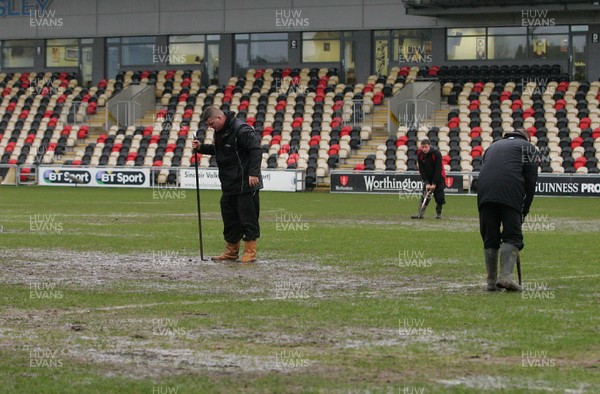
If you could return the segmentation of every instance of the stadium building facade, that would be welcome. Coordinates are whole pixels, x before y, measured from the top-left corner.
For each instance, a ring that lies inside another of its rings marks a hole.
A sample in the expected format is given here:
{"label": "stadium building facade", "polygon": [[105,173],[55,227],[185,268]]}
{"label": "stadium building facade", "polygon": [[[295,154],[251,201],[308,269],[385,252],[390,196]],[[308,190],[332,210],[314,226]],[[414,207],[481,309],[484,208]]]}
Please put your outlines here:
{"label": "stadium building facade", "polygon": [[0,8],[0,72],[63,71],[79,73],[82,85],[95,84],[104,78],[112,78],[123,70],[181,68],[202,70],[203,83],[226,84],[231,75],[242,75],[247,68],[322,67],[338,69],[341,80],[351,83],[366,80],[371,73],[385,75],[392,67],[407,65],[558,65],[573,80],[599,80],[600,63],[592,61],[600,56],[600,2],[587,0],[556,1],[384,0],[262,0],[250,2],[239,0],[216,1],[158,0],[1,0]]}

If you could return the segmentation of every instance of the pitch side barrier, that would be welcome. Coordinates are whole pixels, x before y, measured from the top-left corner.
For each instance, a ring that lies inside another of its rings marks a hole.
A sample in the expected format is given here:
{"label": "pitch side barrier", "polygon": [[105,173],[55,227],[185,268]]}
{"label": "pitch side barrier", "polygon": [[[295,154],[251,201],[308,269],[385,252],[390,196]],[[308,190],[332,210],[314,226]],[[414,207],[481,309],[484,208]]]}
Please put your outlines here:
{"label": "pitch side barrier", "polygon": [[[17,184],[34,184],[46,186],[119,187],[148,188],[177,188],[196,189],[195,169],[185,168],[178,169],[158,167],[87,167],[65,166],[42,165],[27,175],[28,179],[20,180],[18,169],[16,180]],[[290,192],[303,191],[305,183],[303,170],[262,170],[264,190]],[[200,188],[207,190],[220,190],[220,183],[217,169],[211,168],[207,169],[199,169],[198,177]],[[156,182],[157,178],[162,172],[164,181],[169,174],[175,174],[175,183]],[[22,166],[30,168],[32,166]]]}
{"label": "pitch side barrier", "polygon": [[[335,193],[391,194],[422,194],[423,183],[418,172],[412,171],[399,173],[391,172],[360,171],[331,171],[330,178],[330,192]],[[592,174],[539,174],[536,189],[536,196],[575,196],[600,197],[600,175]],[[479,173],[466,173],[448,172],[446,176],[446,194],[452,194],[473,195],[477,193],[477,180]]]}

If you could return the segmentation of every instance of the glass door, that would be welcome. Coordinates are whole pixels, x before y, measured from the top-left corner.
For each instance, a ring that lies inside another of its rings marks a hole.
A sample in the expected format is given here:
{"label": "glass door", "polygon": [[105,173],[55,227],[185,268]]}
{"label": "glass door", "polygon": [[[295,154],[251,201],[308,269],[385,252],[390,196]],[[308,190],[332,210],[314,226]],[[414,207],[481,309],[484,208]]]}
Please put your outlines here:
{"label": "glass door", "polygon": [[81,54],[80,58],[81,60],[80,64],[81,80],[82,86],[88,87],[92,85],[93,77],[92,78],[93,56],[93,46],[81,46]]}
{"label": "glass door", "polygon": [[111,45],[107,47],[106,68],[107,74],[106,72],[108,78],[111,79],[115,78],[119,71],[120,67],[120,46],[115,45]]}
{"label": "glass door", "polygon": [[352,32],[348,32],[343,34],[342,41],[343,54],[342,59],[342,66],[340,72],[342,81],[346,80],[346,83],[352,84],[356,84],[355,68],[354,45],[354,41]]}
{"label": "glass door", "polygon": [[210,84],[218,84],[219,56],[219,43],[209,44],[207,47],[207,55],[206,70],[202,71],[207,72],[208,76],[208,80]]}
{"label": "glass door", "polygon": [[389,39],[375,39],[375,73],[378,75],[388,75],[389,55]]}
{"label": "glass door", "polygon": [[577,81],[582,81],[586,80],[587,46],[587,33],[572,33],[571,38],[572,41],[570,59],[570,69],[572,80]]}

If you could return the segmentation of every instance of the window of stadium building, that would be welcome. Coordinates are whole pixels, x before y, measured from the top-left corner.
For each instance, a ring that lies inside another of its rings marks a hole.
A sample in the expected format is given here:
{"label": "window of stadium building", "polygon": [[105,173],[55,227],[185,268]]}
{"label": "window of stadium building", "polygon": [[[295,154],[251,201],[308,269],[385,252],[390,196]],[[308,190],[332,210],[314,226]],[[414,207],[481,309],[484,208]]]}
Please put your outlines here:
{"label": "window of stadium building", "polygon": [[487,59],[493,60],[510,59],[523,59],[527,58],[527,40],[526,36],[527,30],[525,27],[495,27],[487,29],[487,47],[486,49]]}
{"label": "window of stadium building", "polygon": [[35,42],[32,40],[10,40],[2,42],[2,67],[7,68],[34,67]]}
{"label": "window of stadium building", "polygon": [[486,59],[487,57],[486,40],[486,28],[466,28],[464,29],[447,29],[447,56],[448,60],[467,60]]}
{"label": "window of stadium building", "polygon": [[78,67],[79,61],[79,39],[50,39],[46,41],[46,67]]}
{"label": "window of stadium building", "polygon": [[189,35],[185,36],[169,36],[169,45],[167,50],[163,49],[158,49],[158,56],[167,59],[169,64],[201,64],[205,59],[205,35]]}
{"label": "window of stadium building", "polygon": [[283,64],[288,62],[288,33],[259,33],[257,34],[236,34],[235,38],[236,42],[236,62],[239,67],[246,67],[250,64],[255,65]]}
{"label": "window of stadium building", "polygon": [[341,36],[340,32],[306,32],[302,34],[302,62],[308,63],[313,62],[322,62],[339,63],[341,58],[340,51]]}
{"label": "window of stadium building", "polygon": [[537,59],[560,60],[566,60],[568,53],[568,35],[538,35],[530,36],[530,40],[529,42],[531,50],[531,57]]}
{"label": "window of stadium building", "polygon": [[568,58],[569,50],[569,26],[550,26],[548,27],[530,27],[529,32],[528,41],[530,50],[529,51],[530,57],[536,59],[561,60],[565,60]]}
{"label": "window of stadium building", "polygon": [[399,65],[403,65],[406,63],[430,63],[432,60],[432,31],[429,29],[424,29],[422,30],[398,30],[392,32],[393,42],[393,59],[398,62]]}
{"label": "window of stadium building", "polygon": [[154,55],[156,50],[156,36],[142,36],[140,37],[125,37],[121,38],[121,64],[124,66],[129,66],[148,65],[156,63]]}
{"label": "window of stadium building", "polygon": [[530,28],[517,26],[512,27],[469,28],[461,29],[447,29],[447,60],[491,60],[514,59],[538,59],[565,60],[568,52],[568,26],[534,27]]}

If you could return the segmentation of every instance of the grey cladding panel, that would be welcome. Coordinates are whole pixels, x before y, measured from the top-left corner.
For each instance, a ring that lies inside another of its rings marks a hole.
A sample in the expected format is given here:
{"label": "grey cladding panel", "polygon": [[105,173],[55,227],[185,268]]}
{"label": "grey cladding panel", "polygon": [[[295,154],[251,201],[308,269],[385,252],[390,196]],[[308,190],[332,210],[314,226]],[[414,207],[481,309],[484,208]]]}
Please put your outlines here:
{"label": "grey cladding panel", "polygon": [[219,10],[218,11],[186,12],[176,12],[162,13],[160,23],[160,31],[164,34],[188,34],[221,33],[223,29],[223,11]]}
{"label": "grey cladding panel", "polygon": [[410,28],[418,28],[431,27],[435,26],[435,18],[407,15],[404,8],[400,3],[395,5],[374,5],[365,7],[365,28],[371,28],[375,29],[382,28],[391,28],[395,29]]}
{"label": "grey cladding panel", "polygon": [[160,0],[160,8],[161,12],[183,11],[186,12],[203,11],[207,11],[222,10],[224,7],[224,1],[206,0],[196,0],[192,1],[188,0]]}
{"label": "grey cladding panel", "polygon": [[96,33],[96,17],[93,15],[73,15],[69,16],[64,16],[60,17],[62,20],[62,28],[52,29],[39,29],[38,35],[42,37],[73,38],[74,37],[78,38],[93,37]]}
{"label": "grey cladding panel", "polygon": [[272,10],[285,8],[288,9],[292,7],[292,0],[256,0],[252,1],[244,0],[224,0],[226,5],[226,10],[247,9],[270,9]]}
{"label": "grey cladding panel", "polygon": [[98,10],[99,14],[125,14],[130,13],[132,14],[154,12],[159,12],[159,0],[129,0],[125,1],[121,0],[97,0],[98,4]]}
{"label": "grey cladding panel", "polygon": [[30,26],[30,21],[29,17],[16,17],[14,18],[0,18],[0,39],[21,39],[36,38],[36,29],[31,27]]}
{"label": "grey cladding panel", "polygon": [[124,14],[100,15],[98,19],[99,26],[98,33],[103,36],[120,35],[129,35],[133,36],[140,35],[153,35],[158,33],[158,13],[146,13],[142,14]]}
{"label": "grey cladding panel", "polygon": [[62,0],[58,1],[54,0],[55,1],[51,1],[48,7],[49,10],[56,10],[56,16],[85,15],[96,14],[96,0]]}
{"label": "grey cladding panel", "polygon": [[262,10],[231,10],[226,12],[225,21],[225,27],[226,31],[245,32],[265,32],[288,31],[276,26],[276,21],[275,10]]}
{"label": "grey cladding panel", "polygon": [[310,28],[305,30],[315,29],[318,30],[343,30],[360,29],[362,26],[362,6],[347,6],[343,7],[335,6],[329,7],[320,7],[306,8],[302,9],[304,15],[309,18]]}
{"label": "grey cladding panel", "polygon": [[294,0],[293,5],[294,3],[294,8],[311,7],[334,6],[338,7],[357,6],[362,6],[362,0],[325,0],[327,1],[319,0]]}

